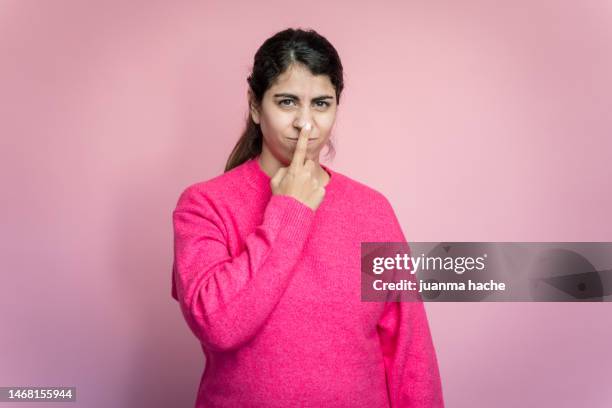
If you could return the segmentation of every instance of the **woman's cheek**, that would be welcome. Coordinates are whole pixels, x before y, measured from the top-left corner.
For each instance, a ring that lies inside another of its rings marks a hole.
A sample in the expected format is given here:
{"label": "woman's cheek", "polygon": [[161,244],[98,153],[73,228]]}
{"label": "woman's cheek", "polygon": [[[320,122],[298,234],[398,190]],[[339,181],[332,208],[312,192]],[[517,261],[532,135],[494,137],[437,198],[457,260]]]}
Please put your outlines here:
{"label": "woman's cheek", "polygon": [[282,140],[284,128],[275,121],[268,121],[270,120],[262,122],[261,128],[264,135],[264,138],[270,141],[275,140]]}
{"label": "woman's cheek", "polygon": [[322,131],[327,131],[331,128],[333,124],[335,119],[335,115],[330,113],[328,114],[326,113],[317,118],[317,120]]}
{"label": "woman's cheek", "polygon": [[326,135],[327,134],[330,132],[333,125],[333,120],[329,120],[325,122],[321,125],[321,127],[322,133]]}

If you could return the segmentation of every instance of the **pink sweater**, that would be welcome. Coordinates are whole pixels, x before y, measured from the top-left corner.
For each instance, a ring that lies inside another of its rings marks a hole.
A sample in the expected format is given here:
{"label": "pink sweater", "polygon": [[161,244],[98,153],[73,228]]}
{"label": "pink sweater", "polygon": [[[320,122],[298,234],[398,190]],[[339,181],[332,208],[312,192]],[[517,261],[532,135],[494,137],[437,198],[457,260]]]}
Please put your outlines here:
{"label": "pink sweater", "polygon": [[187,187],[181,194],[173,214],[174,238],[174,256],[172,292],[190,329],[201,343],[206,360],[195,407],[444,407],[437,361],[423,302],[361,302],[360,242],[406,242],[392,206],[381,193],[325,166],[331,176],[323,203],[314,211],[291,196],[271,195],[270,179],[254,158],[219,176]]}

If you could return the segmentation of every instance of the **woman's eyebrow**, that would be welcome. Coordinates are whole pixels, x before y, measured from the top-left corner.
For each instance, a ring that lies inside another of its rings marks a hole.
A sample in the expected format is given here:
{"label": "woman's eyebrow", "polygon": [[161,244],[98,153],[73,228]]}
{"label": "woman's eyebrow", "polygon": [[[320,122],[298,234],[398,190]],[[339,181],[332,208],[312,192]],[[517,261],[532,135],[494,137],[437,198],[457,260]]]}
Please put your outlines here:
{"label": "woman's eyebrow", "polygon": [[[273,97],[284,97],[292,99],[299,100],[299,97],[293,94],[287,93],[278,93],[273,95],[275,96]],[[333,99],[334,97],[330,95],[322,95],[311,99],[314,101],[329,99]]]}

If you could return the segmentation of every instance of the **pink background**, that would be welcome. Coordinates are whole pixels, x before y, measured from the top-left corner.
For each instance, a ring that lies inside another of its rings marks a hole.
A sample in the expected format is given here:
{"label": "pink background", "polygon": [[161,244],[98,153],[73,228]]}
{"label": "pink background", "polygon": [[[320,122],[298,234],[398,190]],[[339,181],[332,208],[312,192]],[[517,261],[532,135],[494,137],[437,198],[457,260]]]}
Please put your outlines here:
{"label": "pink background", "polygon": [[[0,4],[0,121],[3,198],[1,257],[2,261],[0,385],[77,385],[78,407],[192,406],[205,359],[170,295],[172,248],[171,212],[183,187],[220,174],[246,118],[246,80],[255,50],[268,36],[286,27],[314,28],[336,45],[345,67],[346,89],[340,104],[334,138],[338,154],[330,166],[381,191],[391,200],[409,241],[611,241],[612,169],[612,7],[609,1],[554,1],[370,2],[357,6],[351,1],[270,2],[103,1],[39,1],[3,0]],[[431,303],[427,305],[448,407],[607,407],[612,405],[612,304]]]}

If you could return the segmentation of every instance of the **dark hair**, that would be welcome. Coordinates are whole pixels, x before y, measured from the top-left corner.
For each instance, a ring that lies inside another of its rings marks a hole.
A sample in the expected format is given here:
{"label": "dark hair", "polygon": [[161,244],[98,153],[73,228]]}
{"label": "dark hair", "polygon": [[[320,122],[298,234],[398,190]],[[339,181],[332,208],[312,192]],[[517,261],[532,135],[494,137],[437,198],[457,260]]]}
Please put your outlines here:
{"label": "dark hair", "polygon": [[[289,28],[279,32],[266,40],[256,52],[251,75],[246,79],[256,103],[260,106],[265,92],[273,83],[275,79],[294,63],[299,63],[308,68],[313,75],[323,74],[328,75],[335,89],[337,102],[339,105],[341,93],[344,87],[343,76],[343,68],[337,51],[327,39],[311,29],[307,30]],[[263,136],[260,126],[253,121],[249,110],[246,127],[231,153],[226,163],[225,172],[260,154],[262,150]],[[328,141],[328,152],[336,153],[332,143]]]}

